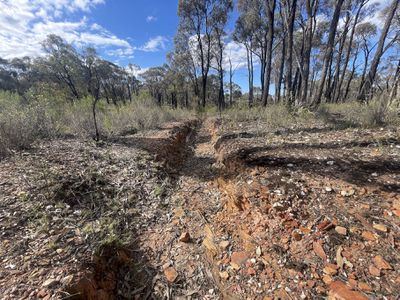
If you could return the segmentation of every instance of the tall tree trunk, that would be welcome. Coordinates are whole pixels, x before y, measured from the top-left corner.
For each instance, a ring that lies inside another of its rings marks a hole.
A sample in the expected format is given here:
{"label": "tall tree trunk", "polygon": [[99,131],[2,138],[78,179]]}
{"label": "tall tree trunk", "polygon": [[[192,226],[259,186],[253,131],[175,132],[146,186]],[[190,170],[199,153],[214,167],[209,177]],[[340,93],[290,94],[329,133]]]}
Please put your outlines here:
{"label": "tall tree trunk", "polygon": [[349,28],[351,18],[350,17],[350,12],[347,12],[343,31],[341,38],[339,41],[338,56],[337,56],[335,72],[333,81],[332,90],[331,101],[333,102],[337,102],[339,91],[338,87],[340,78],[341,68],[343,53],[344,48],[347,37],[347,35]]}
{"label": "tall tree trunk", "polygon": [[364,6],[369,0],[363,0],[357,10],[354,21],[351,31],[348,44],[345,58],[344,62],[342,75],[339,82],[338,86],[338,90],[337,97],[335,100],[337,103],[341,94],[342,87],[346,73],[348,64],[350,60],[351,53],[356,27],[358,24],[362,9]]}
{"label": "tall tree trunk", "polygon": [[314,21],[313,17],[315,13],[315,5],[318,5],[318,1],[312,0],[307,0],[306,3],[307,17],[308,17],[307,21],[307,25],[305,31],[305,39],[303,55],[304,60],[302,65],[303,69],[302,76],[302,86],[301,103],[306,103],[308,90],[308,86],[310,69],[311,54],[313,34],[313,29]]}
{"label": "tall tree trunk", "polygon": [[384,51],[385,41],[391,25],[393,19],[398,6],[400,1],[398,0],[394,0],[390,6],[382,32],[379,40],[377,49],[374,57],[372,61],[370,69],[367,75],[366,80],[358,96],[358,100],[366,100],[367,97],[370,96],[372,85],[373,85],[380,60]]}
{"label": "tall tree trunk", "polygon": [[320,82],[317,92],[315,101],[313,105],[316,107],[321,103],[322,96],[324,88],[326,76],[328,69],[329,64],[329,60],[332,55],[334,45],[334,41],[337,28],[337,25],[339,20],[341,8],[343,4],[344,0],[338,0],[336,4],[335,9],[330,26],[328,41],[327,45],[327,49],[325,53],[324,62],[321,75]]}
{"label": "tall tree trunk", "polygon": [[393,101],[397,95],[400,78],[400,59],[399,59],[396,71],[394,77],[394,83],[389,97],[390,99],[390,103],[394,102]]}
{"label": "tall tree trunk", "polygon": [[264,89],[262,103],[263,101],[263,106],[266,106],[268,101],[269,92],[269,88],[271,76],[272,53],[273,48],[272,50],[274,35],[274,16],[275,12],[276,0],[266,0],[267,9],[268,28],[267,43],[266,64],[264,84]]}
{"label": "tall tree trunk", "polygon": [[98,126],[96,112],[96,107],[99,100],[99,98],[97,97],[95,97],[93,102],[92,105],[92,112],[94,124],[95,132],[95,140],[98,141],[100,140],[100,136]]}
{"label": "tall tree trunk", "polygon": [[252,107],[253,105],[254,99],[254,95],[253,78],[254,74],[253,69],[254,71],[253,64],[253,58],[251,49],[251,45],[247,45],[246,43],[247,62],[248,70],[249,91],[249,96],[248,103],[249,107]]}
{"label": "tall tree trunk", "polygon": [[356,51],[352,65],[352,69],[349,77],[346,84],[345,93],[343,99],[343,101],[347,99],[350,88],[350,85],[354,77],[354,76],[356,69],[356,63],[358,56],[359,50],[357,47]]}
{"label": "tall tree trunk", "polygon": [[[276,96],[277,102],[280,102],[281,96],[281,87],[283,79],[285,62],[286,52],[286,32],[283,32],[281,55],[281,59],[277,83],[276,86]],[[283,22],[284,22],[284,18],[282,4],[280,6],[280,14],[282,21]]]}
{"label": "tall tree trunk", "polygon": [[297,5],[297,0],[292,0],[289,5],[288,2],[287,13],[287,52],[286,75],[286,86],[289,99],[288,103],[292,106],[294,98],[293,91],[292,81],[293,59],[293,40],[294,24]]}
{"label": "tall tree trunk", "polygon": [[233,77],[234,73],[231,59],[229,56],[229,104],[232,108],[233,100]]}

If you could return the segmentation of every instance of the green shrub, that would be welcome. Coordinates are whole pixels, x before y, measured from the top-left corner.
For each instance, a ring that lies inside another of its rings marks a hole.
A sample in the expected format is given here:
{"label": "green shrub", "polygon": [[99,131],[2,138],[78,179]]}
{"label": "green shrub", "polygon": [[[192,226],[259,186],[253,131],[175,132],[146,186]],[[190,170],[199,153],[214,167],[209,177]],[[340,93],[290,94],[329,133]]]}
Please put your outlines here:
{"label": "green shrub", "polygon": [[367,103],[361,103],[356,101],[337,104],[322,104],[317,113],[327,121],[338,120],[342,119],[342,124],[347,124],[347,126],[358,127],[373,127],[387,125],[400,126],[399,109],[394,105],[389,105],[383,96],[374,99]]}
{"label": "green shrub", "polygon": [[[12,150],[19,150],[29,148],[34,141],[39,138],[51,138],[69,135],[86,138],[94,136],[94,130],[92,110],[93,99],[88,97],[73,102],[66,100],[66,96],[61,92],[51,95],[51,89],[45,85],[30,90],[24,98],[12,93],[0,92],[0,156],[4,156]],[[154,101],[147,98],[142,97],[126,104],[115,105],[107,104],[105,100],[99,101],[96,108],[99,130],[102,136],[107,136],[140,130],[153,129],[166,122],[179,120],[195,116],[191,112],[181,109],[173,109],[156,105]]]}
{"label": "green shrub", "polygon": [[251,108],[245,107],[240,106],[231,108],[225,111],[223,117],[226,122],[255,122],[261,122],[265,125],[270,128],[275,128],[288,127],[292,126],[296,124],[297,120],[295,116],[285,105],[281,104],[273,104],[265,107],[259,106]]}

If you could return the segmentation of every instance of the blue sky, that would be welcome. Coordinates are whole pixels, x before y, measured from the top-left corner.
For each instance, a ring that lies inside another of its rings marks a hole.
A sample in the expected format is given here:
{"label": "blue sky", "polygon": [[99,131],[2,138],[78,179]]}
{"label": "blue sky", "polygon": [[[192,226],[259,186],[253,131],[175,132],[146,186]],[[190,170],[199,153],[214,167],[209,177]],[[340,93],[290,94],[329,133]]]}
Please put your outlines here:
{"label": "blue sky", "polygon": [[[144,69],[163,64],[166,60],[166,54],[173,48],[173,38],[178,24],[177,9],[178,0],[0,0],[0,57],[8,59],[26,56],[36,57],[44,54],[40,44],[48,34],[56,34],[80,49],[89,46],[95,47],[101,56],[124,67],[129,63],[140,65]],[[240,84],[244,90],[247,90],[246,54],[243,47],[231,41],[227,41],[226,50],[235,65],[239,66],[235,74],[234,81]],[[237,14],[233,12],[227,28],[228,33],[232,31]],[[378,16],[378,12],[367,19],[379,25],[382,21]],[[370,3],[380,3],[382,8],[391,0],[370,0]],[[255,74],[255,85],[259,85],[259,69],[256,65]]]}
{"label": "blue sky", "polygon": [[[132,44],[139,47],[145,45],[151,40],[163,41],[164,45],[158,45],[157,51],[146,51],[136,50],[133,55],[133,58],[122,58],[120,63],[124,64],[128,62],[136,63],[144,67],[159,65],[164,63],[167,52],[172,46],[173,37],[178,24],[177,9],[177,0],[171,0],[157,1],[153,0],[115,1],[108,1],[102,5],[100,5],[93,10],[90,17],[93,21],[107,29],[119,37],[127,40]],[[110,56],[109,59],[116,59]]]}

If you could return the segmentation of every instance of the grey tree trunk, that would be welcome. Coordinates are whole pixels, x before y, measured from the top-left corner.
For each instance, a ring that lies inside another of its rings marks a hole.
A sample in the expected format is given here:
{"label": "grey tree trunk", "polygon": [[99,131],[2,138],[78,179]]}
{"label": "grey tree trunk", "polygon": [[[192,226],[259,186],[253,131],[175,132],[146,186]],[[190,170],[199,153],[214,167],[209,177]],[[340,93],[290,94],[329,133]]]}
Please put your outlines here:
{"label": "grey tree trunk", "polygon": [[398,0],[394,0],[390,6],[386,19],[384,27],[381,34],[376,52],[371,64],[370,69],[367,75],[364,83],[358,96],[358,100],[366,100],[368,96],[371,96],[371,89],[375,79],[377,70],[380,62],[380,60],[384,51],[385,41],[390,28],[391,24],[400,1]]}
{"label": "grey tree trunk", "polygon": [[274,16],[275,12],[276,0],[266,0],[268,24],[267,47],[266,59],[265,70],[263,97],[262,101],[264,106],[266,106],[268,101],[269,92],[269,88],[271,76],[272,53],[273,49],[272,50],[274,35]]}
{"label": "grey tree trunk", "polygon": [[330,57],[332,56],[334,45],[335,36],[340,15],[341,8],[343,4],[344,0],[338,0],[336,4],[335,9],[330,26],[329,35],[327,44],[327,48],[325,53],[323,66],[319,85],[317,91],[316,97],[313,106],[316,107],[321,103],[322,96],[324,88],[326,76],[328,70]]}
{"label": "grey tree trunk", "polygon": [[290,7],[288,4],[287,11],[287,51],[286,74],[286,86],[289,99],[288,103],[292,106],[294,98],[293,91],[292,81],[293,59],[293,40],[294,24],[297,5],[297,0],[292,0],[290,3]]}

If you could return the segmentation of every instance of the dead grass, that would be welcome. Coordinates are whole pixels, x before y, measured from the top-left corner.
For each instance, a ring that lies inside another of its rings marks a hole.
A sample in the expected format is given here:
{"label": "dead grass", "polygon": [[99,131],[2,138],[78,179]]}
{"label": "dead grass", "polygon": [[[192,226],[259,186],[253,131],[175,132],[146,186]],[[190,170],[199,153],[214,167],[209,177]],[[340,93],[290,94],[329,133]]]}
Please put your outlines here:
{"label": "dead grass", "polygon": [[352,102],[336,104],[324,104],[319,108],[318,115],[325,119],[338,116],[350,127],[359,127],[366,128],[380,126],[400,126],[399,108],[392,104],[387,103],[387,102],[383,96],[372,100],[368,103]]}
{"label": "dead grass", "polygon": [[[78,102],[71,104],[60,98],[54,99],[40,95],[34,95],[25,100],[15,94],[0,92],[0,157],[3,157],[15,150],[21,150],[29,148],[34,141],[40,138],[51,138],[69,136],[84,138],[94,137],[94,130],[92,112],[92,99],[88,98],[82,99]],[[172,109],[168,107],[160,107],[150,99],[137,99],[131,103],[122,104],[117,106],[108,104],[104,101],[100,102],[97,108],[98,121],[101,136],[105,137],[130,133],[134,133],[140,130],[155,129],[165,122],[176,121],[189,118],[193,116],[191,112],[181,109]]]}
{"label": "dead grass", "polygon": [[284,104],[276,104],[265,107],[258,106],[250,109],[246,107],[240,108],[233,108],[226,111],[222,116],[225,124],[243,122],[254,122],[256,126],[262,126],[263,128],[274,129],[279,129],[289,128],[304,124],[308,124],[315,121],[315,115],[311,112],[309,110],[300,108],[292,111]]}

